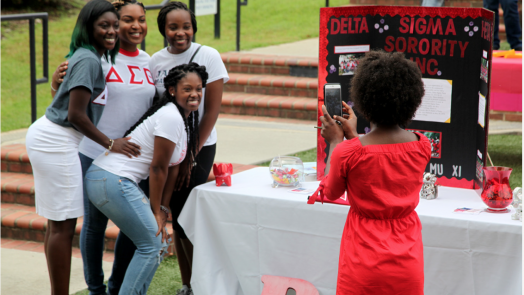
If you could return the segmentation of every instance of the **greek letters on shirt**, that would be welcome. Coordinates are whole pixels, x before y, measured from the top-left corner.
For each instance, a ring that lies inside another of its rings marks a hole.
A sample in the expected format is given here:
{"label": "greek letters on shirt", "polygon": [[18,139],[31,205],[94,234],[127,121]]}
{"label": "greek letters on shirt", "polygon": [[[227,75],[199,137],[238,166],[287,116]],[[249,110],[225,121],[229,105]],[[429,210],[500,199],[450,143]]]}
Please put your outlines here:
{"label": "greek letters on shirt", "polygon": [[92,102],[92,103],[102,105],[106,105],[107,99],[107,95],[108,91],[107,90],[107,84],[104,89]]}
{"label": "greek letters on shirt", "polygon": [[142,67],[135,65],[128,64],[124,69],[120,68],[120,71],[125,70],[129,72],[128,78],[127,82],[122,79],[123,74],[122,76],[113,65],[106,76],[106,83],[121,83],[131,85],[135,84],[136,85],[140,85],[147,81],[150,85],[154,85],[153,79],[151,73],[151,72],[148,68]]}

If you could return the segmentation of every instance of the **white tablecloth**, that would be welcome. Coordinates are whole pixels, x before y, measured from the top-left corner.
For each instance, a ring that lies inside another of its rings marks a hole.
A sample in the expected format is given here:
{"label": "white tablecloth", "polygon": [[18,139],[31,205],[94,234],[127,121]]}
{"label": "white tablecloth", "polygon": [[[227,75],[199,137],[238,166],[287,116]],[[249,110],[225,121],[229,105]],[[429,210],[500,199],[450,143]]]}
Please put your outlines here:
{"label": "white tablecloth", "polygon": [[[349,207],[330,204],[306,205],[307,196],[290,192],[290,188],[272,188],[268,168],[256,168],[232,176],[232,187],[216,187],[214,182],[201,185],[193,190],[178,220],[194,245],[193,270],[191,284],[196,295],[260,295],[263,287],[261,276],[266,274],[304,279],[312,283],[322,295],[335,294],[340,241]],[[421,199],[417,211],[422,222],[425,266],[425,295],[469,294],[502,295],[522,294],[522,223],[511,219],[510,214],[481,213],[477,215],[464,215],[453,213],[454,209],[463,207],[486,208],[475,191],[469,190],[440,187],[439,198],[431,201]],[[302,183],[303,187],[316,188],[319,182]]]}

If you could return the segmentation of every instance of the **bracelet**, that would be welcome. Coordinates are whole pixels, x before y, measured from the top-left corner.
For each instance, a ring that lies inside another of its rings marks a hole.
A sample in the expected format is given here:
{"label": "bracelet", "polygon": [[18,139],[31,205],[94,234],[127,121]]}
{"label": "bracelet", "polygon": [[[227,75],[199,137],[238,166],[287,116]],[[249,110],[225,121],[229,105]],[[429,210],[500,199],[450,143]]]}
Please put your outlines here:
{"label": "bracelet", "polygon": [[165,214],[166,212],[166,215],[169,215],[169,209],[166,207],[162,205],[160,205],[161,212],[162,210]]}
{"label": "bracelet", "polygon": [[107,156],[112,149],[114,142],[114,140],[113,139],[109,139],[110,141],[110,145],[106,151],[105,155]]}
{"label": "bracelet", "polygon": [[53,88],[52,86],[52,82],[50,85],[50,87],[52,91],[57,92],[58,90]]}

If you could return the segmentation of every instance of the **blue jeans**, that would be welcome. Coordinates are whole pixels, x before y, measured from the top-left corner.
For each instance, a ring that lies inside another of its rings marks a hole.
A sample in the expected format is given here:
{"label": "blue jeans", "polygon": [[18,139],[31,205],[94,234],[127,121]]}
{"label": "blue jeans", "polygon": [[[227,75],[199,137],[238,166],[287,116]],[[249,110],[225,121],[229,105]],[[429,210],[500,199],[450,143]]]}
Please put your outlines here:
{"label": "blue jeans", "polygon": [[167,243],[161,243],[162,235],[155,236],[158,230],[158,226],[150,206],[149,200],[135,182],[111,173],[95,165],[91,165],[84,179],[84,193],[96,208],[115,223],[136,245],[137,249],[127,269],[119,294],[127,295],[134,294],[146,294],[150,283],[167,249]]}
{"label": "blue jeans", "polygon": [[[80,236],[80,248],[82,256],[84,269],[84,276],[90,295],[106,294],[106,287],[104,283],[104,274],[102,264],[106,228],[109,219],[101,212],[89,201],[88,197],[84,193],[84,214],[82,230]],[[108,293],[114,295],[118,294],[128,266],[135,252],[136,248],[132,241],[124,234],[120,232],[115,243],[114,258],[112,273],[108,281]],[[82,169],[82,173],[84,177],[93,160],[79,152]]]}
{"label": "blue jeans", "polygon": [[520,22],[518,10],[518,4],[517,0],[483,0],[483,4],[484,8],[494,11],[495,15],[493,49],[500,49],[500,40],[498,36],[499,18],[498,12],[499,2],[503,10],[504,24],[505,22],[507,40],[510,45],[511,49],[522,47]]}

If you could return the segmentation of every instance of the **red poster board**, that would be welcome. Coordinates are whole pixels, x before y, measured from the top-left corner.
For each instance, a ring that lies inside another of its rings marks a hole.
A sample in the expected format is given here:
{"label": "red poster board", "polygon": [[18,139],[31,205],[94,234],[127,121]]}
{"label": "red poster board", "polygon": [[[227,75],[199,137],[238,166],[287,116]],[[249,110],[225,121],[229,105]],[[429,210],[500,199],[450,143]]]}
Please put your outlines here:
{"label": "red poster board", "polygon": [[[441,8],[386,6],[354,6],[352,7],[322,8],[320,12],[318,118],[322,117],[321,107],[324,103],[323,86],[327,83],[340,83],[342,87],[342,99],[352,105],[349,94],[350,82],[353,76],[356,60],[369,50],[381,49],[390,52],[403,52],[407,58],[417,63],[422,72],[426,93],[414,119],[406,128],[425,134],[432,143],[432,158],[425,171],[437,174],[439,185],[473,189],[481,187],[482,169],[486,162],[487,141],[489,118],[493,25],[494,14],[489,10],[478,8]],[[323,179],[329,147],[325,140],[321,137],[319,129],[317,136],[317,179]],[[369,130],[369,123],[358,114],[358,133],[363,134]]]}

